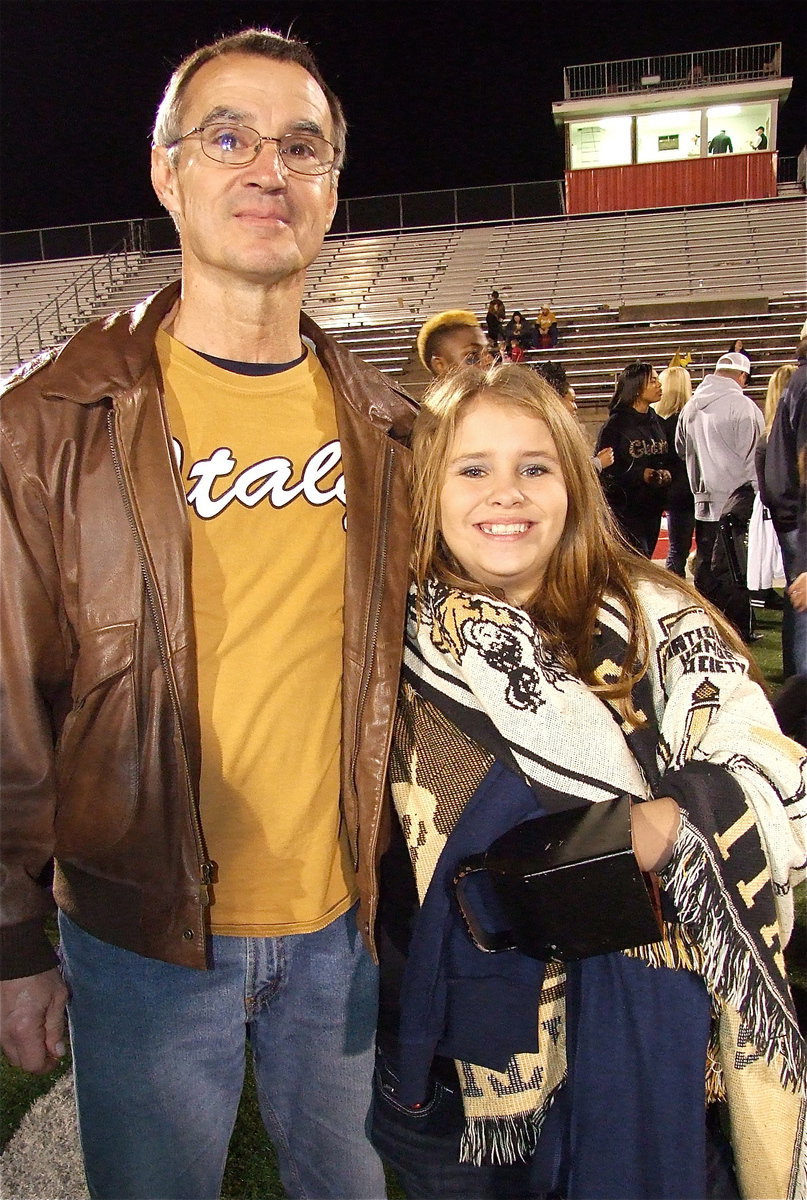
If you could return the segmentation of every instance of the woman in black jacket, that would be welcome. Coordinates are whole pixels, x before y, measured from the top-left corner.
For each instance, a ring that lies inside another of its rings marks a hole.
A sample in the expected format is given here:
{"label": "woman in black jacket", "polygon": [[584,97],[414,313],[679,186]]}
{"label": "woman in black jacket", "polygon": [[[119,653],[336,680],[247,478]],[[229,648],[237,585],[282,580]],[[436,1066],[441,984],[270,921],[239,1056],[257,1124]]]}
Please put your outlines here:
{"label": "woman in black jacket", "polygon": [[651,558],[657,542],[674,460],[662,421],[649,406],[661,399],[661,383],[652,364],[638,360],[626,367],[619,376],[609,408],[611,415],[600,431],[596,447],[597,452],[608,446],[614,450],[614,464],[602,471],[601,479],[608,502],[626,540],[647,557]]}
{"label": "woman in black jacket", "polygon": [[532,348],[534,344],[534,328],[532,324],[526,321],[519,310],[515,310],[505,328],[504,335],[507,342],[516,341],[524,350]]}

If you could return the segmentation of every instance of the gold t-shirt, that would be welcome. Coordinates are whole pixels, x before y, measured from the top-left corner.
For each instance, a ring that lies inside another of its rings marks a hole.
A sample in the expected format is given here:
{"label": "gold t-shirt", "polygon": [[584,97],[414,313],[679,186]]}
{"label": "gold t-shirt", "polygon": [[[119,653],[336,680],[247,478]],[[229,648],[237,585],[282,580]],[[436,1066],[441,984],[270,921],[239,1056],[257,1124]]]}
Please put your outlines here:
{"label": "gold t-shirt", "polygon": [[332,391],[324,370],[310,349],[304,361],[273,376],[243,376],[214,365],[161,331],[157,340],[171,434],[189,506],[192,546],[193,607],[197,643],[202,749],[200,812],[209,856],[218,866],[210,917],[214,933],[271,936],[319,930],[348,909],[357,891],[339,808],[345,497]]}

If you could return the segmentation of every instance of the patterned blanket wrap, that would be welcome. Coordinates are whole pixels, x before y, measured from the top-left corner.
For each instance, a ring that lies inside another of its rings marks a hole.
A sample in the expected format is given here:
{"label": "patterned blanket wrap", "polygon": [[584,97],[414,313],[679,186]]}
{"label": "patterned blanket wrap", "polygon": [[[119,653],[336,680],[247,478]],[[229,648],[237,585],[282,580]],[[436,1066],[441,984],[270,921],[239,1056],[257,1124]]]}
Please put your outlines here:
{"label": "patterned blanket wrap", "polygon": [[[485,596],[466,594],[429,580],[419,596],[410,594],[404,676],[391,775],[394,800],[407,840],[421,901],[457,817],[496,757],[534,783],[593,803],[626,792],[637,796],[672,795],[682,807],[681,827],[671,860],[659,879],[677,914],[659,943],[625,952],[653,965],[693,971],[702,976],[713,1002],[713,1033],[706,1073],[707,1099],[727,1102],[736,1170],[743,1197],[803,1198],[807,1195],[807,1058],[787,986],[783,950],[793,926],[793,885],[804,878],[807,823],[807,765],[804,749],[782,735],[760,688],[748,678],[747,664],[727,647],[705,612],[674,588],[644,583],[637,586],[649,640],[649,669],[631,697],[644,722],[635,728],[561,665],[524,611]],[[467,1161],[511,1162],[530,1156],[547,1112],[566,1075],[564,965],[550,962],[538,1001],[538,1052],[514,1055],[504,1073],[458,1061],[466,1119],[461,1158]],[[598,614],[597,678],[615,678],[628,641],[624,615],[616,603],[605,601]]]}

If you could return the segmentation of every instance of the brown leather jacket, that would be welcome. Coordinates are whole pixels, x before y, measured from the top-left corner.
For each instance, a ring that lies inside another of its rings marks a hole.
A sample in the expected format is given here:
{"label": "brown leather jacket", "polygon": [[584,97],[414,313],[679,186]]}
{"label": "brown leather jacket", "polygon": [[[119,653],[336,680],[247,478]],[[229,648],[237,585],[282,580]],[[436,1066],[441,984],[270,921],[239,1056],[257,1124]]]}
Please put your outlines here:
{"label": "brown leather jacket", "polygon": [[[50,906],[46,864],[55,857],[53,893],[60,907],[94,936],[137,953],[188,966],[206,966],[206,902],[211,873],[198,806],[200,744],[190,579],[190,535],[186,501],[172,453],[153,342],[159,325],[179,295],[176,283],[134,309],[87,325],[66,346],[17,375],[2,399],[2,711],[3,768],[2,853],[2,967],[7,979],[46,970],[55,961],[41,924]],[[387,835],[384,783],[401,656],[410,532],[406,444],[415,404],[374,369],[348,353],[303,315],[300,332],[312,340],[333,387],[347,493],[342,771],[342,804],[357,871],[361,898],[360,927],[371,945],[377,900],[377,863]]]}

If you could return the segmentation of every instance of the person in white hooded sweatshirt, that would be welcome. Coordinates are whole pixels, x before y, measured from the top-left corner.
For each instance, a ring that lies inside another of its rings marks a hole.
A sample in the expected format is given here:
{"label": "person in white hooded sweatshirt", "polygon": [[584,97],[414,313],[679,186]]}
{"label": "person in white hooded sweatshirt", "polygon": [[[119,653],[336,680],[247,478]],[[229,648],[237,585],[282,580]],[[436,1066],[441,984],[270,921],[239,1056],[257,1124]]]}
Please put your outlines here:
{"label": "person in white hooded sweatshirt", "polygon": [[755,483],[754,448],[765,425],[761,411],[743,391],[750,372],[750,361],[743,353],[731,352],[722,355],[717,361],[714,373],[705,378],[681,413],[676,434],[676,451],[684,459],[695,502],[695,537],[697,549],[694,580],[700,592],[709,599],[715,590],[711,568],[712,553],[719,529],[719,521],[724,507],[731,493],[745,482]]}

